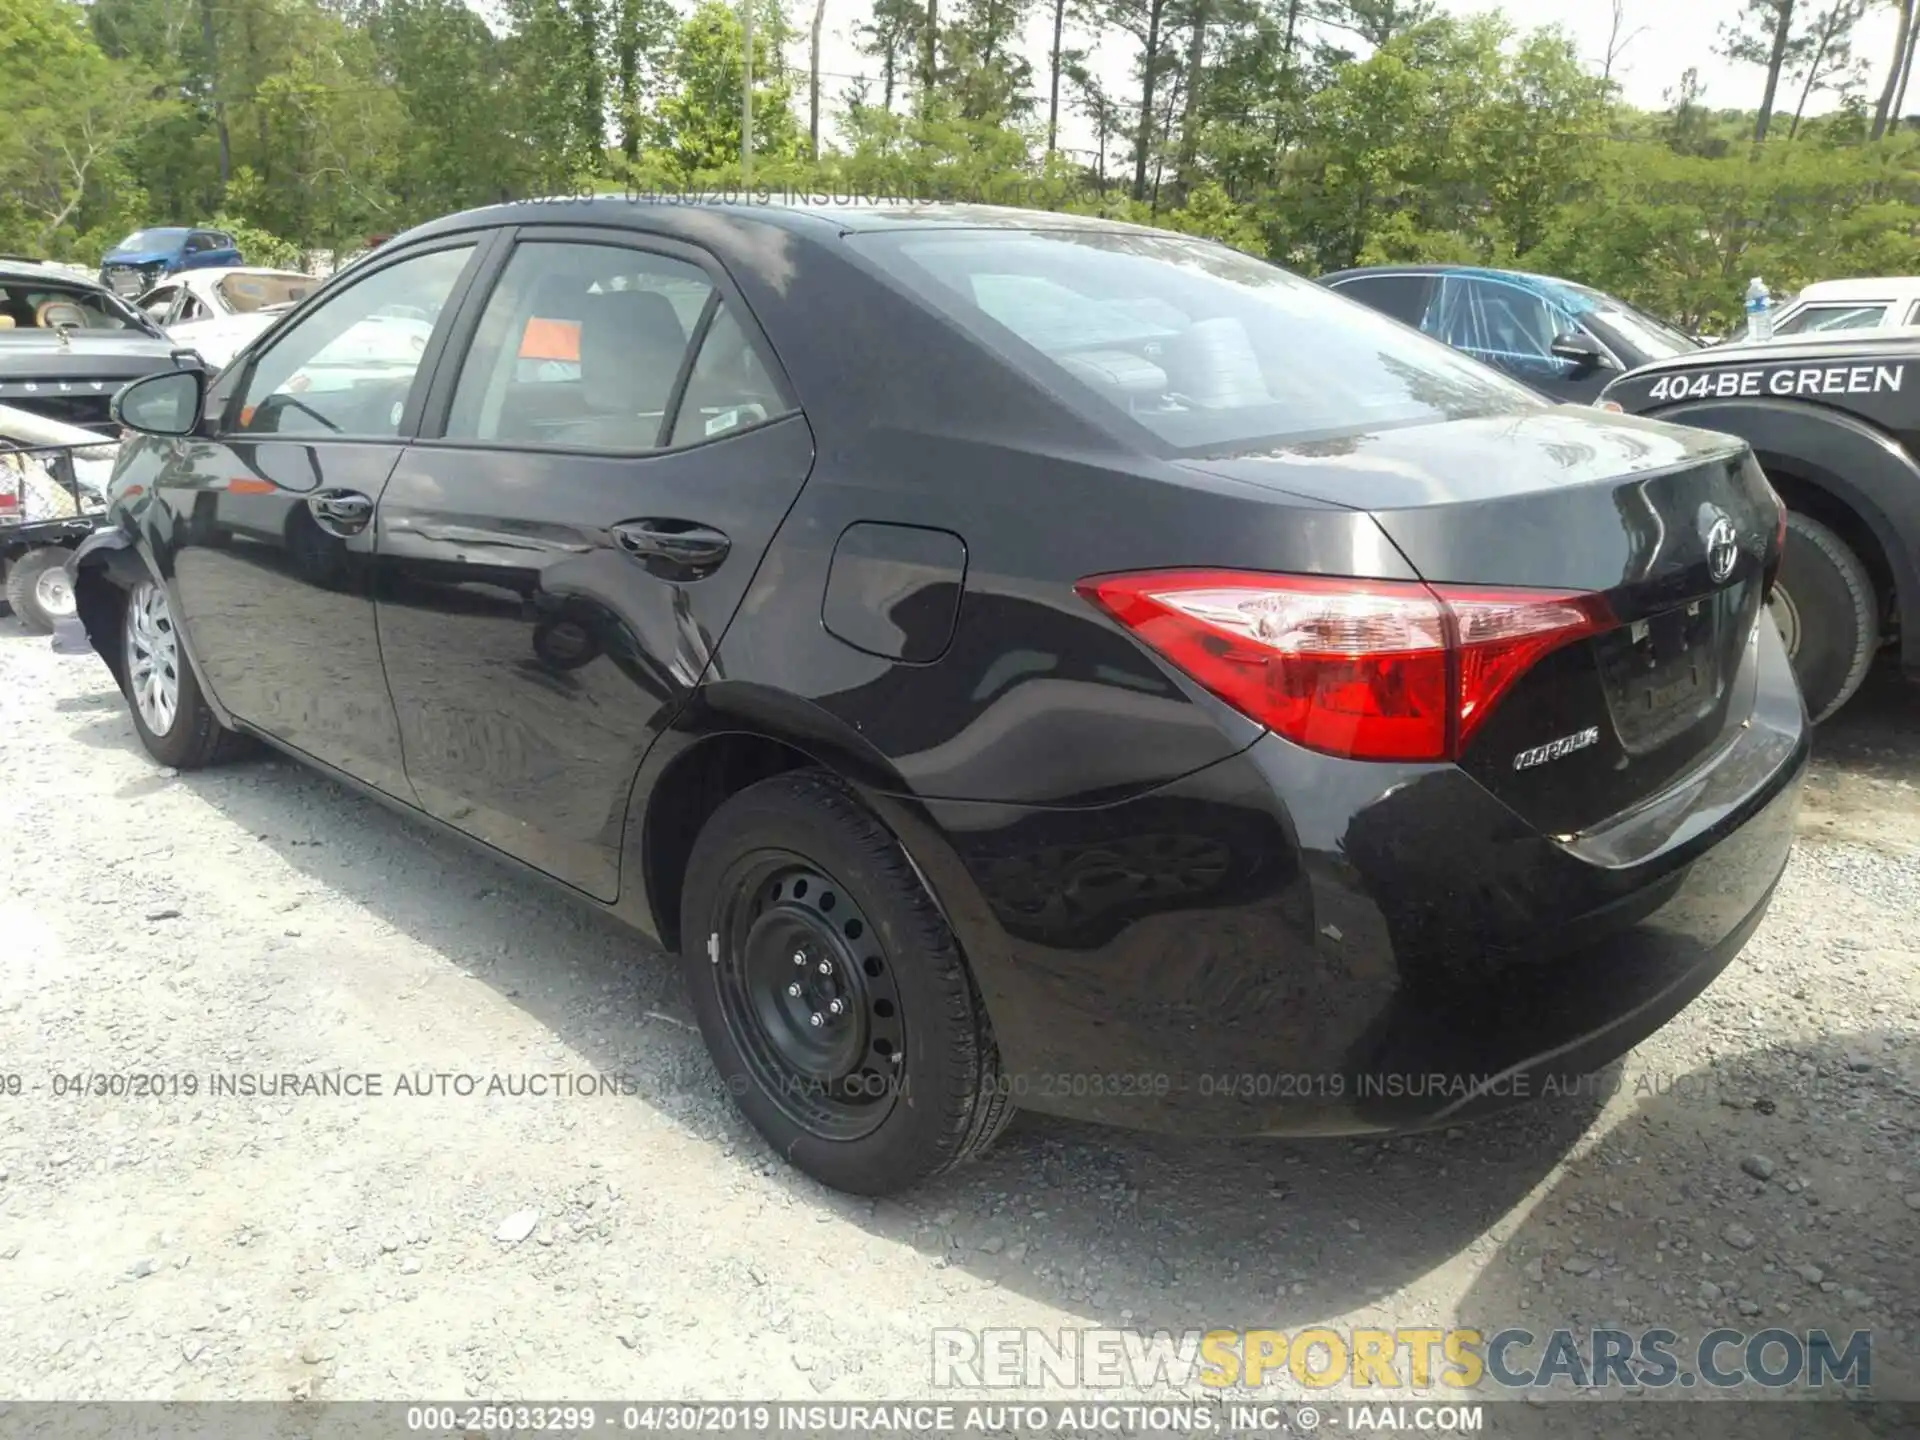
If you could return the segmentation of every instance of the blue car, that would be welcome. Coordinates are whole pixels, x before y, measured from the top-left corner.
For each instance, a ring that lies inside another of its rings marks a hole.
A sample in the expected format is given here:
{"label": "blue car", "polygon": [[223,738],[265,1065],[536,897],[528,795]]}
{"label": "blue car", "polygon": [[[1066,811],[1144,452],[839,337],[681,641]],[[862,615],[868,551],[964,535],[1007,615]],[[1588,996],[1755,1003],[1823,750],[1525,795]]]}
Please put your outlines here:
{"label": "blue car", "polygon": [[1320,283],[1419,329],[1522,381],[1554,401],[1589,403],[1620,373],[1702,348],[1700,341],[1612,296],[1566,280],[1480,266],[1404,265],[1345,270],[1320,277]]}
{"label": "blue car", "polygon": [[99,281],[127,300],[145,293],[164,277],[184,270],[235,266],[245,263],[233,236],[223,231],[182,227],[159,227],[133,232],[103,258]]}

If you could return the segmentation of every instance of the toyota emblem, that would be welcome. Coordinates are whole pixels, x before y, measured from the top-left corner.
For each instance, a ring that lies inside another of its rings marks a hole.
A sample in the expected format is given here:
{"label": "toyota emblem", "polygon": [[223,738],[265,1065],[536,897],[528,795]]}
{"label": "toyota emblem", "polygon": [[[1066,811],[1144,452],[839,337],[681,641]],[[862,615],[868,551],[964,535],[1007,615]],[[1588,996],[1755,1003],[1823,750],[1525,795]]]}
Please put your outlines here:
{"label": "toyota emblem", "polygon": [[1706,537],[1706,553],[1710,576],[1715,583],[1724,582],[1732,573],[1737,562],[1739,551],[1736,532],[1732,521],[1723,515],[1714,522]]}

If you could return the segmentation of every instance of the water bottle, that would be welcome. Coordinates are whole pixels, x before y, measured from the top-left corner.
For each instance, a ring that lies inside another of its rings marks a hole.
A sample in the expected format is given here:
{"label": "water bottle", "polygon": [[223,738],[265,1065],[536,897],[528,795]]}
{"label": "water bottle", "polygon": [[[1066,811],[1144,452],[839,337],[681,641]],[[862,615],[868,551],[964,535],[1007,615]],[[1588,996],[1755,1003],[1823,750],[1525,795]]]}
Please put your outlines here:
{"label": "water bottle", "polygon": [[1756,341],[1771,340],[1773,332],[1772,302],[1767,288],[1760,277],[1754,277],[1750,282],[1745,299],[1748,339]]}

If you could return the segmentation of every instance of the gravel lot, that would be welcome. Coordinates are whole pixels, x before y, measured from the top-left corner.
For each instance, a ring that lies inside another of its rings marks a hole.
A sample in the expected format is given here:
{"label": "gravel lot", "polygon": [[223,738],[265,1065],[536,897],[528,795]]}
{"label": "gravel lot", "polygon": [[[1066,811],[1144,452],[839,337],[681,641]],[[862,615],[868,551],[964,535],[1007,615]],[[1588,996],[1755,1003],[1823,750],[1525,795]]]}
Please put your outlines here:
{"label": "gravel lot", "polygon": [[[901,1398],[928,1394],[933,1327],[1569,1325],[1872,1327],[1877,1393],[1920,1396],[1920,696],[1885,677],[1824,733],[1799,846],[1765,927],[1707,995],[1630,1057],[1611,1098],[1549,1104],[1446,1135],[1384,1143],[1194,1143],[1021,1118],[986,1162],[904,1201],[856,1202],[824,1191],[778,1163],[728,1105],[691,1027],[675,967],[595,916],[291,764],[267,758],[193,776],[159,772],[144,755],[104,668],[0,624],[0,1073],[23,1084],[0,1102],[0,1385],[5,1398],[721,1397]],[[209,1096],[209,1075],[332,1070],[383,1077],[380,1098]],[[592,1072],[632,1075],[630,1096],[487,1098],[433,1078]],[[196,1096],[55,1096],[55,1077],[111,1071],[198,1079]]]}

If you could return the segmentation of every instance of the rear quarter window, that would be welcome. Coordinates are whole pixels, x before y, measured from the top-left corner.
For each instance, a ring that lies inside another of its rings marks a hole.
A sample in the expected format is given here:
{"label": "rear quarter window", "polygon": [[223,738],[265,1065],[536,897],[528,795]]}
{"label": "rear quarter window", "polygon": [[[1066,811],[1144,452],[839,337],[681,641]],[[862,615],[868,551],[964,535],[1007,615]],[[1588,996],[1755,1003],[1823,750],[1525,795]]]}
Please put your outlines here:
{"label": "rear quarter window", "polygon": [[1538,409],[1544,402],[1520,384],[1319,285],[1210,242],[1149,231],[870,231],[847,237],[907,289],[955,320],[980,341],[1051,389],[1066,384],[1095,403],[1120,432],[1184,454],[1362,433],[1371,429]]}

